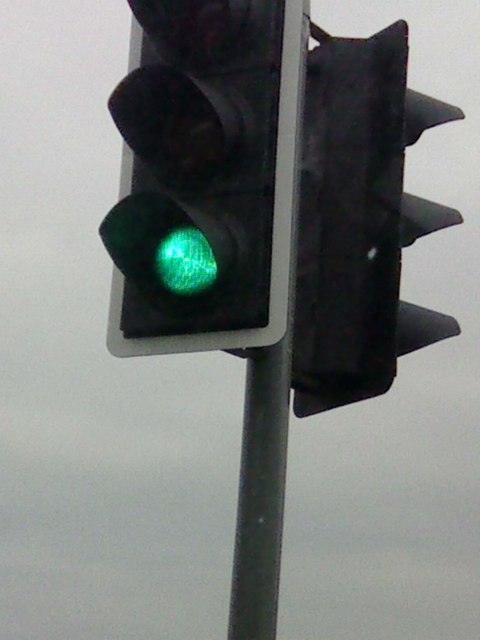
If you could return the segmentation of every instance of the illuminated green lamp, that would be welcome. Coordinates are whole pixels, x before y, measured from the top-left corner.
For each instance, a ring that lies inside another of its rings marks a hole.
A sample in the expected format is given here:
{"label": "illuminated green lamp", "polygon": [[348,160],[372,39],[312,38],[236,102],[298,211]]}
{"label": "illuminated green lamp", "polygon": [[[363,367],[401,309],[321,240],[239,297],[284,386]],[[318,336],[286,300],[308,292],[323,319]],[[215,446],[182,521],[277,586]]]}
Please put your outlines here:
{"label": "illuminated green lamp", "polygon": [[156,272],[163,284],[171,293],[181,296],[193,296],[205,292],[216,282],[218,274],[218,266],[211,247],[206,237],[197,227],[180,227],[172,231],[162,239],[157,249],[155,257],[155,266]]}

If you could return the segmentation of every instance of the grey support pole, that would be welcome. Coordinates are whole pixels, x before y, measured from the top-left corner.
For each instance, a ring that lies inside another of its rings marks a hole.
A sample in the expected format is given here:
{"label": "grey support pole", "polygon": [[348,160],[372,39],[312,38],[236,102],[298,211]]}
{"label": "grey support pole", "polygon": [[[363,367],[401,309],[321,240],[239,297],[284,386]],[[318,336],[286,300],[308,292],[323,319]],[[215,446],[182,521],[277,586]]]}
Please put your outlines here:
{"label": "grey support pole", "polygon": [[253,356],[248,360],[238,510],[228,640],[275,640],[276,630],[286,473],[291,365],[291,320],[290,327],[282,341],[271,347],[255,350]]}
{"label": "grey support pole", "polygon": [[[288,125],[285,130],[285,140],[289,140],[278,162],[293,163],[293,181],[290,205],[292,210],[291,231],[291,253],[289,268],[289,294],[286,335],[274,346],[252,349],[248,357],[236,534],[229,619],[228,640],[275,640],[276,634],[285,493],[292,352],[294,300],[297,242],[297,209],[299,201],[300,168],[307,43],[309,31],[309,1],[303,0],[298,19],[292,21],[290,62],[293,66],[284,72],[300,74],[299,86],[293,95],[287,96],[284,106]],[[289,0],[285,9],[294,14],[299,9],[298,0]]]}

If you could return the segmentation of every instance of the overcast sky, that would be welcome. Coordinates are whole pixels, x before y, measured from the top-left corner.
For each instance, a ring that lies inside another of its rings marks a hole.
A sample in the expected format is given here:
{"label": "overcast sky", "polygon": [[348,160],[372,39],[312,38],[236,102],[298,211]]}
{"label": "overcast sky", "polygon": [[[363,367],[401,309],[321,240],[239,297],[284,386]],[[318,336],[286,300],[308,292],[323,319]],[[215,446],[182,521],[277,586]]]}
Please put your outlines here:
{"label": "overcast sky", "polygon": [[[115,359],[104,346],[112,265],[96,233],[101,220],[117,200],[121,143],[106,107],[107,96],[126,72],[130,17],[127,2],[108,0],[96,3],[18,0],[2,3],[1,180],[1,316],[0,639],[5,640],[216,640],[226,638],[242,421],[244,363],[222,353]],[[284,640],[477,640],[480,636],[480,470],[479,317],[480,6],[476,0],[350,0],[342,3],[313,1],[312,18],[333,35],[367,37],[402,17],[410,24],[409,87],[462,107],[468,119],[429,131],[407,154],[405,190],[460,209],[466,224],[427,237],[404,251],[402,290],[404,299],[457,316],[463,335],[402,358],[396,383],[386,396],[303,420],[292,418],[278,638]]]}

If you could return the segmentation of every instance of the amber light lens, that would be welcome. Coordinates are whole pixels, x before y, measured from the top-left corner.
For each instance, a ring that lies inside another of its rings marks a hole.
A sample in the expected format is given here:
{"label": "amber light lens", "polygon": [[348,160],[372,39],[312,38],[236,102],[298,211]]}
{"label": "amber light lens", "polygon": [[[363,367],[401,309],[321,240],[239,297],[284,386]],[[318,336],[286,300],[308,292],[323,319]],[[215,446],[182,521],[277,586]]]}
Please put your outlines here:
{"label": "amber light lens", "polygon": [[172,114],[165,126],[163,141],[163,151],[168,171],[174,182],[183,183],[203,181],[213,178],[226,158],[226,152],[224,132],[217,115],[213,110],[206,110],[202,113],[192,112]]}
{"label": "amber light lens", "polygon": [[200,189],[206,186],[219,175],[225,172],[235,158],[242,131],[241,116],[227,97],[219,96],[173,68],[160,64],[135,70],[119,85],[110,98],[109,107],[117,126],[132,150],[150,165],[163,184],[170,188]]}

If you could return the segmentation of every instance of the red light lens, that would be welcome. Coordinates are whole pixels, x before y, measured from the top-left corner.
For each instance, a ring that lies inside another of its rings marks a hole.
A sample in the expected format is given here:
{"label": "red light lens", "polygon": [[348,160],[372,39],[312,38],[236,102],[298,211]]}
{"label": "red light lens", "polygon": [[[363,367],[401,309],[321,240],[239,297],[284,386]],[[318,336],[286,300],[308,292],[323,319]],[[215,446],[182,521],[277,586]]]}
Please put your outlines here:
{"label": "red light lens", "polygon": [[137,19],[168,61],[173,59],[192,68],[216,62],[232,49],[242,28],[250,4],[249,0],[166,0],[154,2],[150,0],[128,0]]}
{"label": "red light lens", "polygon": [[208,60],[226,48],[232,36],[232,22],[228,0],[188,0],[185,4],[185,12],[176,25],[176,41],[182,43],[182,53],[188,58],[194,55],[200,55]]}

